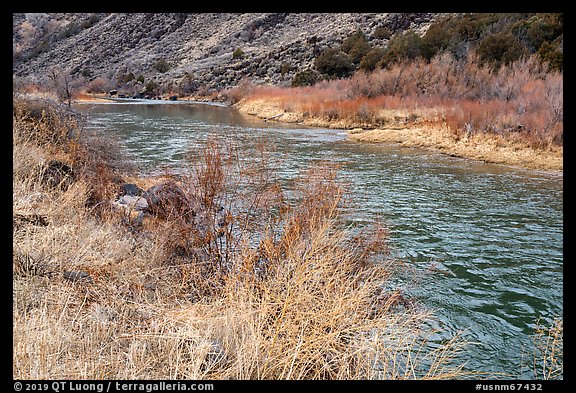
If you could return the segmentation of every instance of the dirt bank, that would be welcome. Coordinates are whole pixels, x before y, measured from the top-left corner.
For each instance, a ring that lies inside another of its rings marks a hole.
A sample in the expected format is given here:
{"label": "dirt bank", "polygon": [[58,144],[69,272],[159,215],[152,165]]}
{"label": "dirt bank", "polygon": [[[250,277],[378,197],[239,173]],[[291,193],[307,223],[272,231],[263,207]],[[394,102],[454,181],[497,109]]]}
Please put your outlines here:
{"label": "dirt bank", "polygon": [[[349,129],[348,134],[349,140],[361,143],[391,143],[409,147],[416,147],[430,149],[446,154],[459,157],[482,160],[486,162],[517,166],[530,169],[549,170],[563,170],[563,147],[557,147],[546,150],[536,150],[519,141],[510,140],[500,136],[493,136],[485,134],[475,134],[467,138],[462,138],[456,135],[446,128],[433,123],[407,124],[399,122],[384,129],[370,129],[370,124],[362,123],[348,119],[332,119],[313,117],[296,110],[285,110],[283,105],[274,99],[256,100],[244,99],[233,105],[241,112],[271,121],[288,122],[321,127]],[[399,118],[406,118],[403,110]]]}

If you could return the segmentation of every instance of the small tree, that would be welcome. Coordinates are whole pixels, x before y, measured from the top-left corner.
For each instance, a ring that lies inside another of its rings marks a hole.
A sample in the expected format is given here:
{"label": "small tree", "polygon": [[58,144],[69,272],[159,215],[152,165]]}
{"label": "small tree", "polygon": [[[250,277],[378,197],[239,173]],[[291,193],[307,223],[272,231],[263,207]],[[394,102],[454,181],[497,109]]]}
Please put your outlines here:
{"label": "small tree", "polygon": [[65,72],[56,67],[52,67],[49,71],[48,76],[52,83],[55,92],[59,100],[66,103],[70,108],[74,92],[74,88],[72,79],[71,75],[67,72]]}
{"label": "small tree", "polygon": [[519,59],[525,53],[525,49],[513,35],[509,33],[498,33],[492,35],[486,36],[479,45],[477,52],[482,63],[486,63],[491,65],[495,69],[499,68],[502,64],[509,64],[514,61]]}
{"label": "small tree", "polygon": [[439,51],[447,48],[450,42],[450,35],[442,26],[438,25],[432,25],[427,31],[425,35],[422,38],[421,46],[421,50],[423,57],[430,61]]}
{"label": "small tree", "polygon": [[360,62],[359,68],[365,71],[372,71],[377,68],[377,64],[383,59],[385,52],[385,50],[378,48],[374,48],[365,55]]}
{"label": "small tree", "polygon": [[156,90],[158,89],[158,85],[155,81],[151,80],[146,84],[144,92],[147,94],[156,94]]}
{"label": "small tree", "polygon": [[354,64],[358,64],[367,53],[371,50],[371,46],[370,46],[366,37],[360,30],[359,30],[343,41],[340,47],[341,51],[348,54],[350,59]]}
{"label": "small tree", "polygon": [[293,67],[288,63],[287,62],[283,62],[280,67],[280,73],[283,78],[287,73],[291,71]]}
{"label": "small tree", "polygon": [[344,77],[348,76],[353,72],[354,68],[353,64],[350,61],[346,53],[334,48],[328,48],[321,52],[315,60],[315,66],[318,71],[331,77]]}
{"label": "small tree", "polygon": [[245,53],[244,52],[241,48],[237,48],[233,53],[232,55],[232,59],[235,59],[244,57]]}
{"label": "small tree", "polygon": [[378,27],[374,30],[373,37],[379,39],[389,39],[393,34],[393,32],[388,28],[383,26],[379,26],[381,27]]}
{"label": "small tree", "polygon": [[154,67],[158,72],[163,73],[167,72],[170,68],[170,66],[166,61],[166,60],[162,58],[163,59],[158,60],[154,65]]}
{"label": "small tree", "polygon": [[292,87],[307,86],[311,86],[315,84],[319,80],[319,76],[315,71],[311,70],[305,70],[297,73],[294,77],[291,84]]}

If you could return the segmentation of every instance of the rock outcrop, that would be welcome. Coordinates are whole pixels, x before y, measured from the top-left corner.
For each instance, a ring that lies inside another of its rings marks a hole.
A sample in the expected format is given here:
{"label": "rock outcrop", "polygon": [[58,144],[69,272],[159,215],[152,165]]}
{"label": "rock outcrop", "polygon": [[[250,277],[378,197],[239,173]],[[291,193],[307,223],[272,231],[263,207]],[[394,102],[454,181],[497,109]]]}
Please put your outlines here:
{"label": "rock outcrop", "polygon": [[358,29],[364,32],[372,45],[382,46],[386,41],[373,35],[377,28],[384,27],[394,32],[428,25],[439,14],[425,13],[387,14],[383,13],[218,13],[180,14],[136,13],[132,14],[114,13],[110,14],[13,14],[14,73],[19,76],[34,75],[38,76],[47,75],[52,67],[57,66],[75,77],[83,77],[89,81],[101,76],[112,82],[114,89],[117,81],[123,80],[140,88],[161,86],[170,91],[218,90],[238,84],[242,78],[248,78],[255,83],[289,84],[296,73],[313,66],[314,57],[325,48],[337,46],[347,37]]}

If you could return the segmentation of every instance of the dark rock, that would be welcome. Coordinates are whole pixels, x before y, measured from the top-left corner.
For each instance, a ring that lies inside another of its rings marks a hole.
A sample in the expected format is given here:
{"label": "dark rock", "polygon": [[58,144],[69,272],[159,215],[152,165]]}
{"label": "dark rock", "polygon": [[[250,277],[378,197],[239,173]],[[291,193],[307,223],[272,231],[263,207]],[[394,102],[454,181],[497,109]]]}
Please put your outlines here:
{"label": "dark rock", "polygon": [[177,96],[175,95],[173,95],[169,97],[170,102],[171,101],[175,101],[177,100]]}
{"label": "dark rock", "polygon": [[183,218],[190,218],[194,216],[190,200],[178,185],[172,181],[168,181],[151,187],[142,195],[145,197],[148,204],[148,210],[150,213],[165,217],[173,216],[179,216]]}
{"label": "dark rock", "polygon": [[144,194],[144,190],[132,183],[125,183],[120,185],[120,189],[119,194],[121,196],[125,195],[136,196],[140,196]]}
{"label": "dark rock", "polygon": [[109,93],[110,96],[114,96],[117,95],[118,91],[117,93],[117,90],[113,89],[114,90],[110,90]]}
{"label": "dark rock", "polygon": [[84,271],[69,271],[63,273],[63,277],[68,280],[76,282],[80,281],[81,282],[87,282],[92,283],[93,281],[89,274],[90,273],[88,273]]}

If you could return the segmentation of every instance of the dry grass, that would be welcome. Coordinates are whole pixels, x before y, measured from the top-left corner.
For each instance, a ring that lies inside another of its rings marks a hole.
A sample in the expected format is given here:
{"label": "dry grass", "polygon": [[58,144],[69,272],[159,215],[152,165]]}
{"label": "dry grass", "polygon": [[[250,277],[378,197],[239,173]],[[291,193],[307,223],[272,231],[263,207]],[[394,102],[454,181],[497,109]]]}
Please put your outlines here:
{"label": "dry grass", "polygon": [[[147,216],[141,229],[131,228],[108,206],[116,176],[114,168],[97,160],[84,140],[63,140],[59,147],[59,158],[71,165],[78,174],[67,188],[53,187],[38,176],[56,149],[50,138],[39,144],[26,137],[26,130],[36,130],[41,119],[15,117],[13,161],[13,212],[26,217],[36,214],[45,218],[47,225],[36,225],[34,220],[15,222],[13,234],[13,377],[17,379],[444,379],[467,378],[460,358],[465,342],[459,337],[431,348],[426,338],[432,333],[425,322],[434,316],[422,306],[407,299],[393,279],[402,265],[387,256],[386,231],[376,231],[354,236],[341,222],[344,190],[336,180],[335,168],[321,164],[302,175],[297,184],[294,203],[287,203],[276,182],[264,144],[258,146],[251,162],[240,164],[231,148],[215,143],[208,144],[199,161],[192,163],[190,173],[171,179],[184,193],[185,206],[174,204],[172,214]],[[85,272],[89,277],[72,280],[70,272]]]}
{"label": "dry grass", "polygon": [[542,326],[538,320],[538,327],[533,338],[533,342],[535,349],[533,360],[533,370],[535,379],[548,380],[563,379],[563,318],[556,318],[550,327]]}
{"label": "dry grass", "polygon": [[[457,61],[447,56],[435,57],[430,63],[415,61],[368,73],[358,72],[351,79],[321,82],[312,87],[284,88],[257,86],[236,91],[235,104],[241,111],[268,119],[287,122],[298,122],[314,126],[387,130],[416,130],[412,133],[398,133],[394,138],[409,146],[439,147],[414,138],[402,139],[408,135],[422,135],[418,130],[425,129],[438,134],[438,138],[453,146],[447,153],[494,162],[546,169],[562,169],[563,145],[563,75],[543,69],[535,58],[524,59],[495,71],[480,66],[472,54],[467,59]],[[474,139],[476,147],[482,144],[486,154],[479,155],[476,148],[462,148],[460,141]],[[490,146],[495,140],[513,154],[507,154],[499,148],[490,154]],[[372,134],[364,136],[357,135],[354,139],[377,141]],[[538,155],[544,156],[540,165]],[[447,132],[450,138],[443,137]]]}

